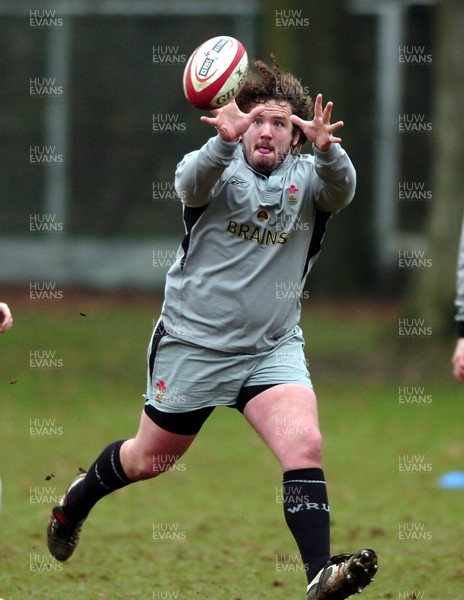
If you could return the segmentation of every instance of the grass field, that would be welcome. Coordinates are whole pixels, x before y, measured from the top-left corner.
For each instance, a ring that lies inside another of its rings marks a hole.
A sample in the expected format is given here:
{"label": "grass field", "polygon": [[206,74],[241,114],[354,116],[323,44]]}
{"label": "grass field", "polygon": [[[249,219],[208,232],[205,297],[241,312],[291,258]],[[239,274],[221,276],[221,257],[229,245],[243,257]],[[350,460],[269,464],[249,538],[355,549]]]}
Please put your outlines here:
{"label": "grass field", "polygon": [[[145,382],[145,351],[159,305],[156,298],[65,293],[63,299],[54,303],[5,298],[14,310],[15,328],[0,338],[1,444],[0,473],[4,487],[0,525],[0,599],[5,600],[50,600],[200,598],[218,600],[304,599],[305,581],[294,542],[284,523],[280,498],[281,475],[278,464],[242,418],[231,409],[217,409],[177,469],[153,481],[133,485],[104,499],[92,512],[75,555],[65,565],[50,559],[44,540],[50,508],[80,467],[86,468],[108,442],[133,435],[137,428]],[[449,362],[453,341],[398,339],[395,308],[384,306],[317,306],[306,308],[303,319],[309,363],[318,396],[325,443],[325,467],[331,501],[333,554],[354,550],[370,544],[378,550],[380,567],[375,583],[361,594],[366,599],[442,598],[462,600],[464,583],[462,536],[464,531],[463,490],[440,489],[436,481],[445,472],[464,469],[464,388],[452,381]],[[48,368],[30,366],[34,356],[48,355]]]}

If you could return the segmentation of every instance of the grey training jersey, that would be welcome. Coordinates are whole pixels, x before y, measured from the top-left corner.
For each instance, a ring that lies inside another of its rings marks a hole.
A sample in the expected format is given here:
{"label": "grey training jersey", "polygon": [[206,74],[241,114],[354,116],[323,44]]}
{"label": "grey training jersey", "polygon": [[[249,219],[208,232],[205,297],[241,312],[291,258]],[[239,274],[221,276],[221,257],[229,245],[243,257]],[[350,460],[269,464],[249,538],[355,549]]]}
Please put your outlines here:
{"label": "grey training jersey", "polygon": [[186,235],[179,249],[175,263],[168,272],[161,318],[168,334],[186,341],[228,352],[255,353],[274,347],[278,342],[291,334],[300,319],[300,297],[306,277],[318,255],[328,219],[352,200],[355,188],[355,171],[348,156],[338,144],[333,144],[327,153],[314,148],[315,156],[290,154],[268,177],[254,171],[245,160],[240,143],[225,142],[217,136],[208,140],[202,148],[186,155],[177,168],[175,178],[176,191],[184,204],[183,213]]}

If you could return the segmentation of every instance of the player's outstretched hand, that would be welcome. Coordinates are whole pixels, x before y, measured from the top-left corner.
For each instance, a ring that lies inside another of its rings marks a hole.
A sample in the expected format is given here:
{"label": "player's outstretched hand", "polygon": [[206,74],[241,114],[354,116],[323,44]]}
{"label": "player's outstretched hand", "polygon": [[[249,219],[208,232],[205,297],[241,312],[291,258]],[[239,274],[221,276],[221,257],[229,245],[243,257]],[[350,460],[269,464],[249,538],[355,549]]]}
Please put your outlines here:
{"label": "player's outstretched hand", "polygon": [[10,310],[7,304],[0,302],[0,334],[5,332],[12,327],[13,323],[13,318]]}
{"label": "player's outstretched hand", "polygon": [[252,109],[248,114],[241,111],[234,100],[233,100],[221,108],[211,111],[214,117],[201,116],[201,121],[215,127],[221,139],[228,142],[237,141],[248,129],[255,118],[265,110],[265,106],[259,106]]}
{"label": "player's outstretched hand", "polygon": [[328,102],[323,110],[322,105],[323,99],[322,94],[318,94],[315,101],[314,110],[314,117],[312,121],[306,121],[295,115],[291,115],[290,119],[293,124],[299,127],[310,141],[314,143],[317,148],[322,151],[327,151],[332,143],[336,142],[340,143],[342,139],[333,135],[336,131],[344,125],[343,121],[339,121],[333,124],[330,123],[333,104],[332,102]]}
{"label": "player's outstretched hand", "polygon": [[461,382],[464,382],[464,338],[459,338],[458,340],[452,360],[453,368],[453,374],[456,379]]}

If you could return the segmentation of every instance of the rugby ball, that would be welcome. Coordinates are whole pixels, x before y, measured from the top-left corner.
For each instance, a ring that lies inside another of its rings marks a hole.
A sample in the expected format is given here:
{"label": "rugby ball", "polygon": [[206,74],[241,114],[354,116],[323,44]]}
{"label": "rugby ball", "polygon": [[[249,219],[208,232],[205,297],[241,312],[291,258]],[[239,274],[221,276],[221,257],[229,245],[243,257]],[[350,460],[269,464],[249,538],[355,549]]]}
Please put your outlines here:
{"label": "rugby ball", "polygon": [[193,52],[188,61],[183,74],[183,87],[186,98],[194,107],[205,110],[211,110],[220,108],[236,97],[244,84],[248,67],[248,60],[246,50],[240,41],[230,36],[219,36],[210,39],[203,43]]}

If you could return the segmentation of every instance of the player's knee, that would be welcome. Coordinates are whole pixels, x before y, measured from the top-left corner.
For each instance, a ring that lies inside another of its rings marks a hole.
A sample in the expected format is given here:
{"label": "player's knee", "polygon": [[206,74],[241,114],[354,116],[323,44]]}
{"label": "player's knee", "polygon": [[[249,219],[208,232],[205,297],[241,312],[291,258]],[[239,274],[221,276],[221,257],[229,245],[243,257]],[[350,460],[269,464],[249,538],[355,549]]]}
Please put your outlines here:
{"label": "player's knee", "polygon": [[178,457],[174,455],[144,454],[143,455],[133,456],[131,462],[126,466],[125,470],[128,477],[134,481],[147,480],[155,477],[169,470],[175,463]]}
{"label": "player's knee", "polygon": [[306,454],[312,461],[320,463],[322,461],[323,447],[323,443],[322,436],[318,428],[314,428],[307,436],[306,447]]}
{"label": "player's knee", "polygon": [[293,446],[291,453],[285,457],[284,468],[288,470],[302,468],[320,466],[322,459],[323,445],[321,433],[317,427],[312,428],[307,428],[299,437],[299,443]]}

